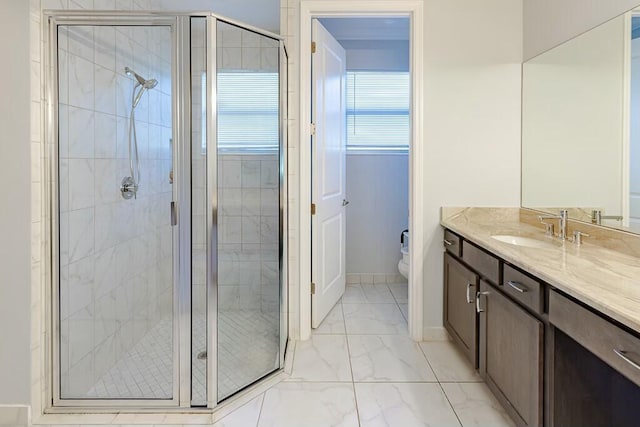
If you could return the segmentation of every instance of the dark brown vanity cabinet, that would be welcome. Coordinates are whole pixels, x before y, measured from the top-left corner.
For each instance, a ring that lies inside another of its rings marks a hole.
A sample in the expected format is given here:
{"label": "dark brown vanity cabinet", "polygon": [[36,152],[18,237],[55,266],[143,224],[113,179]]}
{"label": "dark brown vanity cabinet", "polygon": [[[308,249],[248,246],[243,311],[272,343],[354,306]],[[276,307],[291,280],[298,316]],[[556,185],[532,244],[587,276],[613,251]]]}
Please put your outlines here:
{"label": "dark brown vanity cabinet", "polygon": [[444,275],[444,325],[454,341],[479,372],[518,426],[539,426],[543,425],[544,323],[537,317],[542,311],[542,284],[519,270],[504,263],[492,254],[447,230],[445,234]]}
{"label": "dark brown vanity cabinet", "polygon": [[554,325],[553,344],[552,383],[550,390],[552,405],[549,409],[550,413],[550,427],[574,426],[607,427],[637,427],[640,423],[640,338],[637,333],[630,332],[617,325],[586,307],[555,291],[551,291],[549,297],[549,320]]}
{"label": "dark brown vanity cabinet", "polygon": [[541,426],[543,417],[542,407],[543,397],[543,323],[523,309],[496,289],[482,280],[478,297],[479,327],[479,353],[480,373],[490,388],[501,402],[518,426]]}
{"label": "dark brown vanity cabinet", "polygon": [[629,329],[547,283],[446,229],[445,235],[444,278],[444,324],[453,339],[472,362],[491,390],[518,426],[577,427],[640,426],[640,332]]}
{"label": "dark brown vanity cabinet", "polygon": [[479,276],[448,253],[444,254],[444,326],[474,367],[477,367],[477,319],[475,305],[475,297],[478,287]]}

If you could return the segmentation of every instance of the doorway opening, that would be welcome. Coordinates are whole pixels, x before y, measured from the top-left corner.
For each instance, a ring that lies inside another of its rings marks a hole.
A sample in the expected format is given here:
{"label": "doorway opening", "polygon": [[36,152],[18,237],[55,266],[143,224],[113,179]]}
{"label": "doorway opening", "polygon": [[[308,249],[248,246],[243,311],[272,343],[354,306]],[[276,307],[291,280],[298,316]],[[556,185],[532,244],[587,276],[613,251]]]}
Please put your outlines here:
{"label": "doorway opening", "polygon": [[[344,207],[344,237],[343,253],[337,253],[344,258],[344,269],[334,266],[338,256],[324,245],[339,238],[336,231],[321,222],[323,218],[318,214],[323,207],[316,204],[319,196],[318,184],[325,190],[332,189],[325,184],[334,176],[316,164],[316,159],[332,160],[340,150],[333,148],[321,156],[313,155],[315,148],[313,138],[318,139],[318,132],[327,131],[314,122],[314,113],[320,111],[312,92],[315,88],[313,63],[320,48],[311,29],[319,22],[331,27],[333,21],[347,20],[376,23],[374,19],[390,22],[404,20],[408,29],[406,40],[408,56],[406,70],[408,74],[410,97],[408,112],[410,146],[404,152],[409,172],[404,174],[408,187],[408,226],[395,231],[395,243],[390,250],[398,253],[394,262],[396,278],[401,277],[396,265],[401,257],[400,236],[405,229],[409,230],[410,237],[408,245],[409,260],[406,310],[409,335],[416,341],[422,340],[423,328],[423,255],[423,228],[422,223],[423,209],[422,172],[420,167],[422,156],[422,122],[419,118],[422,112],[422,83],[420,77],[422,73],[422,3],[412,1],[397,1],[392,6],[383,4],[366,5],[355,2],[340,3],[336,2],[306,2],[301,5],[301,46],[312,46],[301,50],[300,118],[308,118],[301,121],[300,170],[300,280],[301,286],[300,309],[300,336],[302,340],[310,338],[313,323],[316,327],[319,319],[314,319],[314,309],[319,313],[320,305],[316,306],[318,292],[324,291],[316,281],[318,271],[325,285],[338,275],[344,275],[344,289],[349,275],[349,282],[363,281],[379,282],[395,281],[391,274],[382,276],[382,271],[376,276],[347,268],[347,258],[355,264],[355,257],[347,255],[350,248],[347,238],[350,224],[357,224],[350,231],[356,231],[366,217],[356,211],[349,222],[349,210],[354,208],[354,200],[350,200],[347,196],[351,171],[362,177],[355,167],[349,171],[349,157],[356,157],[344,146],[344,200],[337,199]],[[355,119],[357,126],[359,118],[357,114],[347,115],[348,104],[344,107],[344,132],[348,132],[349,120]],[[373,201],[362,208],[373,213],[385,204]],[[318,247],[334,257],[326,259],[317,255]],[[328,312],[333,304],[322,302],[324,311]],[[364,154],[373,154],[364,149],[357,154],[364,161]],[[383,193],[372,181],[369,185],[379,194]],[[309,205],[316,208],[316,215],[309,215]],[[370,142],[382,132],[363,138]],[[351,45],[364,44],[366,39],[361,39]],[[318,174],[326,181],[320,181],[313,178]],[[312,53],[313,48],[312,41],[316,42],[316,53]],[[312,144],[305,144],[311,134]],[[385,71],[373,68],[366,71]],[[345,63],[345,76],[349,74]],[[406,224],[407,218],[406,212],[404,218]],[[344,87],[348,86],[345,78]],[[335,298],[333,290],[330,295]]]}
{"label": "doorway opening", "polygon": [[[410,58],[409,51],[410,21],[409,17],[338,17],[314,19],[312,25],[314,52],[312,56],[312,120],[316,129],[312,139],[312,201],[315,208],[312,217],[312,294],[312,328],[319,328],[326,316],[336,317],[342,309],[349,313],[349,327],[354,332],[382,333],[406,331],[408,307],[409,236],[408,217],[410,122]],[[365,329],[359,330],[357,318],[369,315],[384,321],[375,327],[369,321]]]}

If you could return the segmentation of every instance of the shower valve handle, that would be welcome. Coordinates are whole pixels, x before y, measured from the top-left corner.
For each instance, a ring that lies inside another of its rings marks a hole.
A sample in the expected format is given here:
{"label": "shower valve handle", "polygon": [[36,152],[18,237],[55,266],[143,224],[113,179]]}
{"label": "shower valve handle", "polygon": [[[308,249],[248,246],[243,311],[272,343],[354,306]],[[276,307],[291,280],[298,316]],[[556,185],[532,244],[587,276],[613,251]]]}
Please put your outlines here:
{"label": "shower valve handle", "polygon": [[122,181],[120,190],[123,198],[127,200],[133,198],[137,199],[138,186],[135,182],[132,177],[125,177]]}

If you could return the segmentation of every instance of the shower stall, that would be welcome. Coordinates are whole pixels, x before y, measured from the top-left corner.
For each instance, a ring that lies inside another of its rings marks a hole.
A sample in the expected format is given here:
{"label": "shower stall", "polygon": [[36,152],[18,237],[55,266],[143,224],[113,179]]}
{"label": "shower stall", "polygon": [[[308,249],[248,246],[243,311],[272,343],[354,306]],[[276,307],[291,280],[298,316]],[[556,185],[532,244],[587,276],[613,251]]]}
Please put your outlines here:
{"label": "shower stall", "polygon": [[51,401],[55,407],[171,408],[212,407],[282,368],[287,339],[286,256],[286,130],[287,56],[281,37],[212,14],[120,13],[69,11],[46,11],[48,27],[47,101],[48,167],[51,184],[47,195],[51,216]]}

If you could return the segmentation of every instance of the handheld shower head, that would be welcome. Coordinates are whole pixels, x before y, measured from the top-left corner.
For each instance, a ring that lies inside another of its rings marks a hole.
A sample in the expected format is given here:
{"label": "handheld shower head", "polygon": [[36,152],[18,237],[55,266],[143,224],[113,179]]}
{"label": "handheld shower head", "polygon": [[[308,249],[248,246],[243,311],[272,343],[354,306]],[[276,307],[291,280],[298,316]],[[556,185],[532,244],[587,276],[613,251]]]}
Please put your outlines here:
{"label": "handheld shower head", "polygon": [[[132,76],[137,80],[136,87],[141,85],[141,89],[138,92],[134,97],[132,103],[133,108],[136,107],[145,91],[156,87],[159,82],[155,79],[145,79],[128,67],[125,67],[125,73],[130,76]],[[135,92],[135,86],[134,89]]]}
{"label": "handheld shower head", "polygon": [[137,81],[138,85],[140,85],[146,89],[151,89],[155,87],[158,83],[159,82],[155,79],[148,79],[150,80],[145,79],[128,67],[125,67],[125,73],[130,76],[133,76]]}
{"label": "handheld shower head", "polygon": [[158,83],[159,82],[155,79],[149,79],[151,80],[147,80],[143,86],[147,89],[152,89],[156,87]]}

